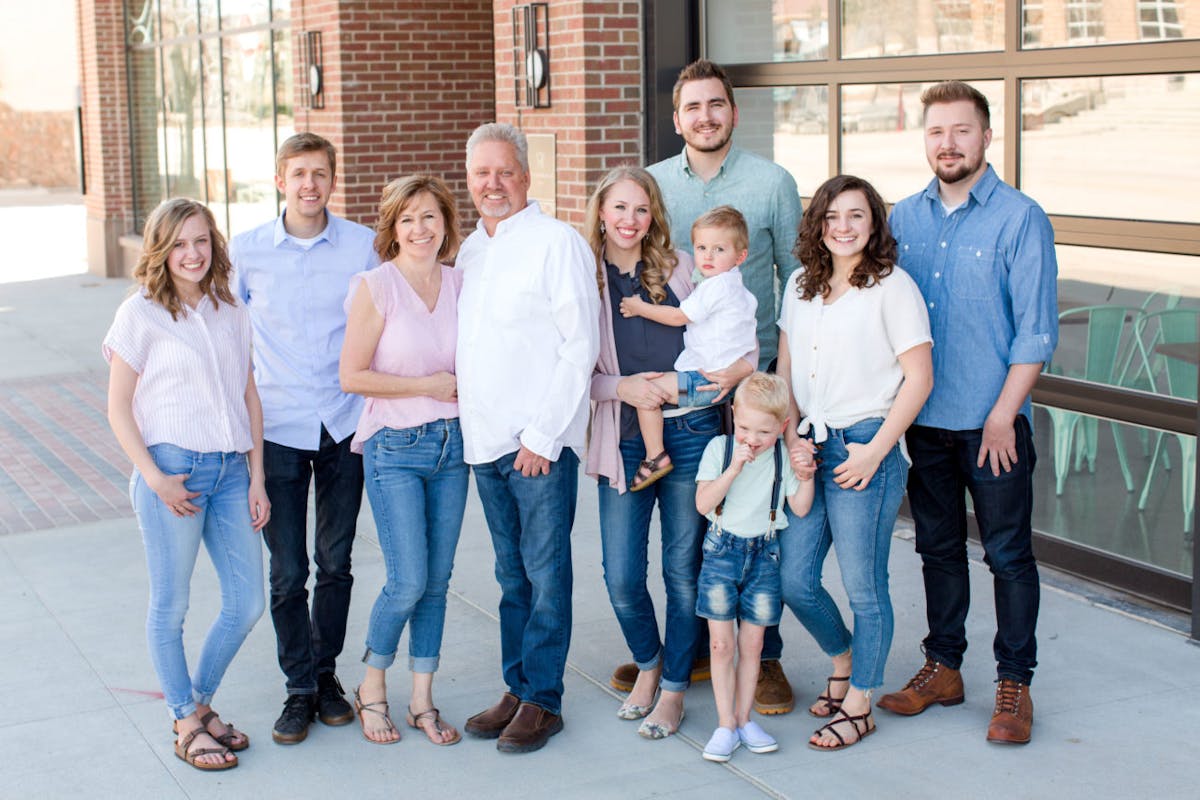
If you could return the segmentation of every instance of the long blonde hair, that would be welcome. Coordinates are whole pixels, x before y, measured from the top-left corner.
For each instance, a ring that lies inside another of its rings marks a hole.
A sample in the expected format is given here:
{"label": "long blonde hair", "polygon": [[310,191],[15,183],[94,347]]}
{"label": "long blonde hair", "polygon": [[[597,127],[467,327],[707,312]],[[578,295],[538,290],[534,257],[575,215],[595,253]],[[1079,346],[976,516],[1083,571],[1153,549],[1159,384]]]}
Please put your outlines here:
{"label": "long blonde hair", "polygon": [[591,245],[597,259],[596,274],[598,287],[602,293],[605,283],[604,246],[606,237],[601,231],[600,211],[611,188],[621,180],[628,180],[639,186],[648,196],[652,222],[641,243],[643,268],[640,277],[641,283],[654,303],[660,303],[668,297],[665,286],[678,262],[671,240],[668,218],[658,184],[649,172],[637,166],[619,166],[609,171],[601,180],[589,199],[585,214],[585,235]]}
{"label": "long blonde hair", "polygon": [[133,277],[145,290],[151,300],[165,308],[175,320],[184,307],[176,288],[168,267],[168,258],[186,221],[196,215],[202,216],[208,228],[211,242],[211,266],[198,285],[203,296],[208,298],[216,309],[222,301],[232,306],[236,301],[228,285],[232,270],[225,239],[218,229],[212,212],[200,202],[185,197],[164,200],[150,215],[145,226],[142,253],[133,272]]}

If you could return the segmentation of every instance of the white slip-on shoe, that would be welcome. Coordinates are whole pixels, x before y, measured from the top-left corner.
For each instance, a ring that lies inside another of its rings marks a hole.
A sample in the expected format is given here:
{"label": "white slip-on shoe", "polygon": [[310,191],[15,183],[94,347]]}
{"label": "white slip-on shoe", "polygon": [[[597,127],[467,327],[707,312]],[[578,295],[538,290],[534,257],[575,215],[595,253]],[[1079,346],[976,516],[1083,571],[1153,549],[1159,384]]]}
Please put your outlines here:
{"label": "white slip-on shoe", "polygon": [[736,749],[741,745],[741,741],[736,730],[719,726],[714,732],[705,747],[702,755],[704,759],[716,762],[725,762],[729,760]]}
{"label": "white slip-on shoe", "polygon": [[744,726],[737,729],[737,733],[740,743],[753,753],[770,753],[778,750],[778,744],[776,740],[762,729],[755,721],[751,720]]}

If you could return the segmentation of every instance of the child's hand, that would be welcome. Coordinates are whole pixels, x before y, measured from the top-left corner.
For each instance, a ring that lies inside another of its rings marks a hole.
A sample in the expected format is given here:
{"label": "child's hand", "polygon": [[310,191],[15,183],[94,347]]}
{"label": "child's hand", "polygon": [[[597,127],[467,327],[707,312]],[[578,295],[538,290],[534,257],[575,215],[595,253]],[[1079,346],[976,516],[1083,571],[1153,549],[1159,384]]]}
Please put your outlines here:
{"label": "child's hand", "polygon": [[647,304],[639,296],[635,295],[634,296],[623,298],[620,304],[619,309],[623,317],[627,318],[640,316],[641,308]]}
{"label": "child's hand", "polygon": [[789,457],[793,471],[801,481],[812,480],[816,470],[816,447],[810,439],[798,439],[788,449]]}
{"label": "child's hand", "polygon": [[731,458],[730,469],[735,470],[735,474],[740,472],[744,465],[748,463],[754,459],[754,455],[750,445],[743,443],[738,443],[734,449]]}

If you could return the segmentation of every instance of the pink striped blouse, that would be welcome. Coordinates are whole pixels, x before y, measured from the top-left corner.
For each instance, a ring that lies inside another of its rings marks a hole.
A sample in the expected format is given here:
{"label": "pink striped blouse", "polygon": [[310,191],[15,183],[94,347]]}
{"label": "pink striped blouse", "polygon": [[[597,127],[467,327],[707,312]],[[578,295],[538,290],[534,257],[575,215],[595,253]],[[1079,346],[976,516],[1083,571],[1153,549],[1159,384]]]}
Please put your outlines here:
{"label": "pink striped blouse", "polygon": [[[462,284],[462,272],[442,264],[442,285],[432,313],[393,263],[386,262],[377,268],[354,275],[346,302],[347,313],[360,283],[365,281],[375,306],[384,319],[384,326],[370,366],[373,371],[404,377],[421,377],[444,371],[454,373],[457,338],[457,303]],[[459,411],[457,402],[448,403],[422,396],[401,398],[367,397],[351,447],[354,452],[361,453],[365,442],[383,427],[402,429],[441,419],[458,418]]]}
{"label": "pink striped blouse", "polygon": [[253,447],[245,395],[251,363],[251,326],[247,310],[239,300],[233,306],[222,302],[216,310],[207,298],[195,310],[186,307],[175,321],[165,308],[140,292],[126,299],[119,307],[101,348],[109,363],[115,353],[140,375],[133,397],[133,415],[146,445],[167,443],[198,452],[247,452]]}

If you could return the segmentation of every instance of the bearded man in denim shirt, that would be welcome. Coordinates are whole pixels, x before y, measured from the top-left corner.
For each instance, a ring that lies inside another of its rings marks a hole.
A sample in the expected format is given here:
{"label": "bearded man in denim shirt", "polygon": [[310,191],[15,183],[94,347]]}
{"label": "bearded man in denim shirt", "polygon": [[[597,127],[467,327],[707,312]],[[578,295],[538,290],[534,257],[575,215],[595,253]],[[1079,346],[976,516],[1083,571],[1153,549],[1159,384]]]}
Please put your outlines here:
{"label": "bearded man in denim shirt", "polygon": [[1030,740],[1034,709],[1029,691],[1036,660],[1036,625],[1039,602],[1039,577],[1032,547],[1032,475],[1036,460],[1031,433],[1031,389],[1057,343],[1057,267],[1052,226],[1043,210],[1031,199],[1001,181],[984,157],[992,138],[988,101],[979,91],[953,80],[930,87],[922,97],[927,158],[936,178],[922,191],[896,204],[891,216],[892,231],[899,244],[900,266],[916,280],[926,302],[933,334],[934,390],[905,438],[913,462],[907,489],[923,566],[929,632],[923,642],[926,663],[902,690],[880,698],[878,706],[902,715],[915,715],[934,703],[950,706],[964,701],[963,684],[959,670],[966,647],[965,624],[969,600],[965,491],[970,493],[987,562],[993,574],[998,634],[994,641],[998,685],[988,741],[1021,744]]}

